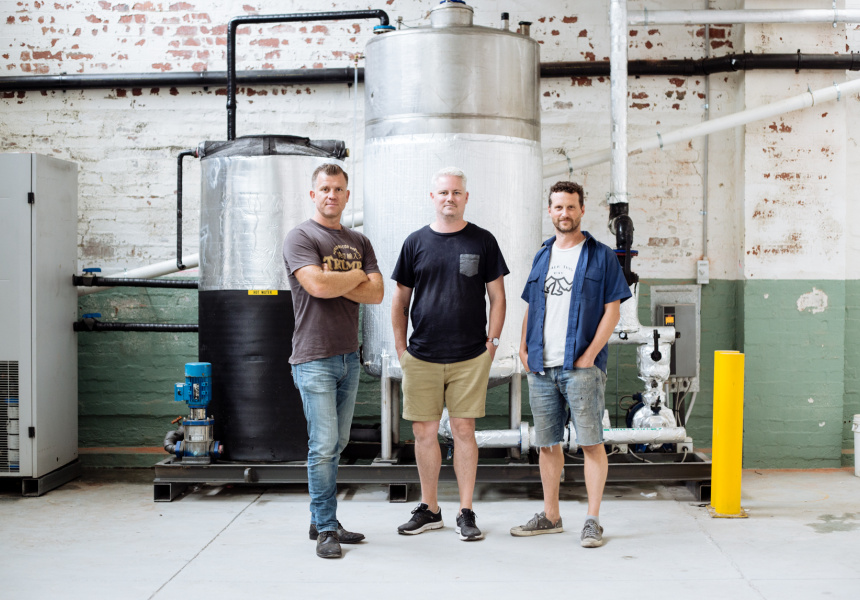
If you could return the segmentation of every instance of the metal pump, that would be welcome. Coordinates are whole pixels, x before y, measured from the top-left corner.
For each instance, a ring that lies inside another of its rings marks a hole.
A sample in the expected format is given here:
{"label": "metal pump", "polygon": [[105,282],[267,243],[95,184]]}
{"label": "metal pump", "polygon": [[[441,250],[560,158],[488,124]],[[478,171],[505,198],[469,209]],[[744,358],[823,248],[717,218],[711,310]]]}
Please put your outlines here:
{"label": "metal pump", "polygon": [[185,364],[186,383],[175,383],[175,401],[187,403],[190,410],[189,418],[183,421],[181,439],[175,442],[174,453],[184,464],[209,464],[223,453],[224,446],[213,439],[214,418],[206,416],[206,410],[211,398],[211,380],[212,368],[211,363],[197,362]]}

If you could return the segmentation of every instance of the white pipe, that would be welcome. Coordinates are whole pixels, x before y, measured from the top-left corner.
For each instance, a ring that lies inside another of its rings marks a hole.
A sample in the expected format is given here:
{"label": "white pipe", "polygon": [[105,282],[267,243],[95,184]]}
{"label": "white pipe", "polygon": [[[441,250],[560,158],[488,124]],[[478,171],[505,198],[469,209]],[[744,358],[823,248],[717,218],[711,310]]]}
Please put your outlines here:
{"label": "white pipe", "polygon": [[628,45],[627,10],[627,0],[611,0],[609,9],[610,27],[610,98],[611,120],[611,151],[609,204],[628,202],[627,127],[627,97],[628,91],[627,80],[628,70],[627,59]]}
{"label": "white pipe", "polygon": [[388,354],[383,350],[381,357],[381,364],[382,368],[381,377],[381,411],[380,409],[381,423],[380,427],[381,433],[381,459],[384,461],[390,461],[392,457],[392,447],[391,404],[392,400],[391,395],[391,380],[389,374],[389,365]]}
{"label": "white pipe", "polygon": [[[150,279],[174,273],[179,272],[175,259],[138,268],[109,275],[105,275],[105,277]],[[83,296],[110,289],[114,286],[103,286],[99,287],[78,287],[78,296]],[[187,270],[188,269],[199,267],[199,253],[182,258]]]}
{"label": "white pipe", "polygon": [[[664,134],[657,132],[654,137],[643,138],[635,141],[629,145],[629,155],[635,155],[650,149],[662,148],[669,145],[765,119],[833,100],[838,100],[844,95],[860,92],[860,78],[813,91],[808,91],[796,96],[683,128]],[[554,177],[572,170],[580,169],[608,161],[611,157],[610,148],[598,152],[594,152],[544,166],[544,178]]]}
{"label": "white pipe", "polygon": [[780,10],[666,10],[646,11],[632,11],[628,13],[627,23],[632,26],[662,25],[666,24],[685,25],[771,23],[853,23],[860,22],[860,10],[812,9]]}

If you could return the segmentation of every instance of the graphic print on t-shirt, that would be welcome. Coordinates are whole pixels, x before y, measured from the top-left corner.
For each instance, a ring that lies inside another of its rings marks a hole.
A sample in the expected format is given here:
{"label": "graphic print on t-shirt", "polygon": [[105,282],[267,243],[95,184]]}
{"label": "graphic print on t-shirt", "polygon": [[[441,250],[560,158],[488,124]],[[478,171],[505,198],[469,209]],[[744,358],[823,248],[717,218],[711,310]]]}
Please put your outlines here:
{"label": "graphic print on t-shirt", "polygon": [[563,365],[566,343],[566,336],[573,286],[579,259],[583,245],[583,241],[571,248],[560,249],[553,246],[544,289],[546,301],[546,307],[544,327],[544,366],[548,368]]}
{"label": "graphic print on t-shirt", "polygon": [[330,271],[348,271],[362,268],[362,256],[358,249],[349,245],[342,244],[334,247],[331,254],[322,258],[323,263],[328,265]]}

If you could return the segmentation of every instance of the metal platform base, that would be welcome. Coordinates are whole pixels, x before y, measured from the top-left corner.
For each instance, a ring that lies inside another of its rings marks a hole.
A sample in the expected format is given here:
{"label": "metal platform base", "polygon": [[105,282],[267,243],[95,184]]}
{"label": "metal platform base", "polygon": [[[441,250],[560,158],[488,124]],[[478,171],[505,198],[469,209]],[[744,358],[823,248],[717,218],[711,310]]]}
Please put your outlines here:
{"label": "metal platform base", "polygon": [[81,462],[77,459],[51,472],[39,477],[3,478],[0,482],[5,490],[12,490],[20,482],[22,496],[27,497],[37,497],[59,487],[68,482],[81,476],[82,472]]}
{"label": "metal platform base", "polygon": [[[291,484],[307,482],[306,464],[302,462],[280,463],[235,463],[221,462],[208,465],[183,465],[173,456],[155,465],[154,500],[168,502],[180,495],[188,486],[196,484]],[[665,481],[681,481],[687,484],[698,500],[710,499],[711,462],[701,453],[647,453],[643,454],[617,454],[609,456],[608,482]],[[395,463],[371,461],[361,464],[356,460],[347,460],[338,465],[338,483],[364,483],[389,484],[389,499],[393,502],[406,502],[410,485],[421,483],[413,457],[407,455],[412,448],[406,445]],[[479,463],[477,470],[477,481],[492,483],[540,483],[539,465],[492,457],[494,464]],[[584,483],[584,467],[582,461],[572,457],[567,459],[563,473],[563,483]],[[457,481],[452,464],[442,464],[439,481]]]}

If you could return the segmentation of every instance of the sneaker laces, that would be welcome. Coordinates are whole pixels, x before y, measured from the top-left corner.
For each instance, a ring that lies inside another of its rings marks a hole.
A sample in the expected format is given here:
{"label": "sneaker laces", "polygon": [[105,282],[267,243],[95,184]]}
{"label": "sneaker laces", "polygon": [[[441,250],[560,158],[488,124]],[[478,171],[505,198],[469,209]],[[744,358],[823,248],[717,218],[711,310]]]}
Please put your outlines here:
{"label": "sneaker laces", "polygon": [[600,527],[594,520],[589,520],[585,523],[582,534],[582,538],[598,538],[601,534]]}
{"label": "sneaker laces", "polygon": [[429,510],[429,506],[423,503],[421,503],[417,506],[411,512],[411,514],[416,514],[420,512],[426,511],[430,512]]}
{"label": "sneaker laces", "polygon": [[477,515],[470,509],[463,509],[461,512],[463,522],[463,526],[476,527],[476,519]]}

